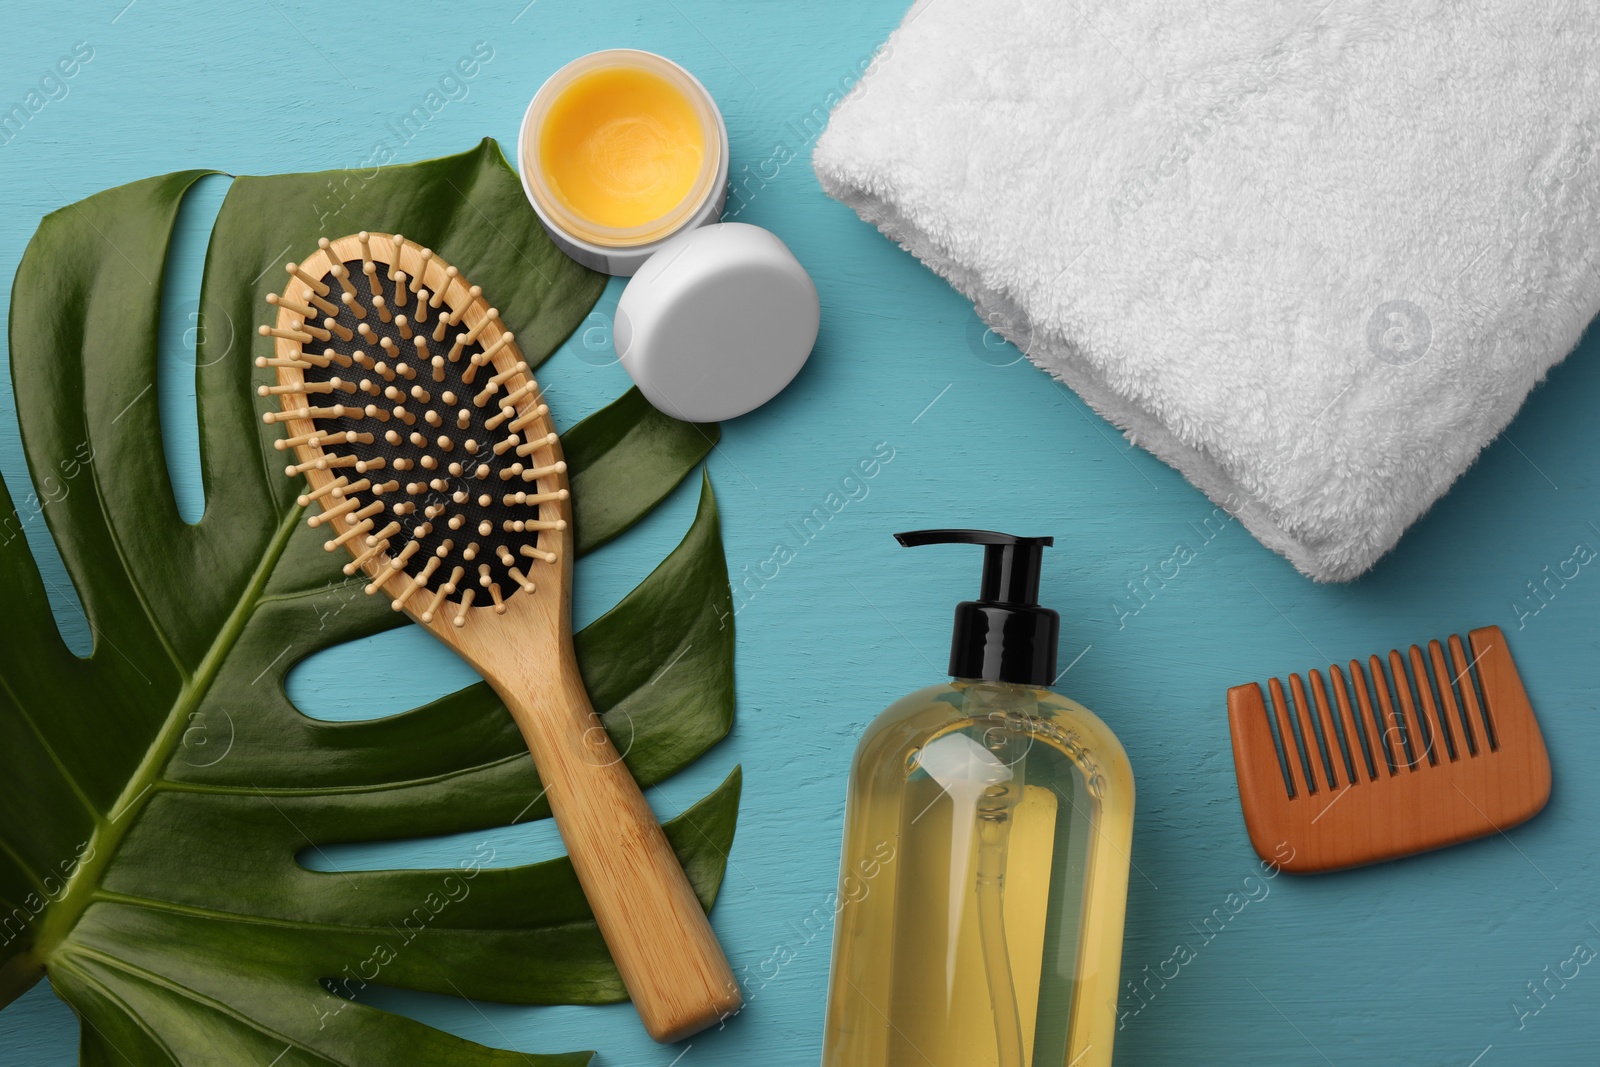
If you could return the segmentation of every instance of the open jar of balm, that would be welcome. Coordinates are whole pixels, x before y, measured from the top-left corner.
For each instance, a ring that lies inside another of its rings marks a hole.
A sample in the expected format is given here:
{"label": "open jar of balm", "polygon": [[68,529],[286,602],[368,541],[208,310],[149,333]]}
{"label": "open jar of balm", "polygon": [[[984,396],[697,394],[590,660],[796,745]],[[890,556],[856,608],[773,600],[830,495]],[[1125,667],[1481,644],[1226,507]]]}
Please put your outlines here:
{"label": "open jar of balm", "polygon": [[683,231],[718,220],[725,200],[728,168],[728,137],[721,114],[705,87],[682,67],[654,53],[631,49],[612,49],[586,55],[557,70],[539,89],[526,112],[519,137],[518,158],[523,187],[547,231],[562,250],[587,267],[614,275],[631,276],[664,241]]}

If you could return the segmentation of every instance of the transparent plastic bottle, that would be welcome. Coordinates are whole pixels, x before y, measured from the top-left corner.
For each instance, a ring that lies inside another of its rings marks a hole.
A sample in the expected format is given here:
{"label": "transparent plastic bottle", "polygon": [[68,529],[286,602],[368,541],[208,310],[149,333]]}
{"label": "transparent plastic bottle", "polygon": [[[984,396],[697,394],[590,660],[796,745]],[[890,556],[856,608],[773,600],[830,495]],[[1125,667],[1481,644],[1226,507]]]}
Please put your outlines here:
{"label": "transparent plastic bottle", "polygon": [[926,531],[899,536],[904,544],[977,543],[987,547],[982,598],[958,606],[950,667],[957,680],[920,690],[891,705],[872,723],[858,747],[850,779],[823,1061],[824,1067],[1102,1067],[1111,1063],[1135,791],[1126,753],[1109,729],[1089,710],[1044,687],[1053,678],[1059,617],[1036,604],[1041,549],[1051,541],[978,531]]}

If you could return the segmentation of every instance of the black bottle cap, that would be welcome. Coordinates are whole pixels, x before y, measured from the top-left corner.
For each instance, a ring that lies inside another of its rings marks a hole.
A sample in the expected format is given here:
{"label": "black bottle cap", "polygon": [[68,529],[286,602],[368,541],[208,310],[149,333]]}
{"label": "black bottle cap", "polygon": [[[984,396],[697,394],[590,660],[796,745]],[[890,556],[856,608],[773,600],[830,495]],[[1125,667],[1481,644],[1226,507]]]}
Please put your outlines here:
{"label": "black bottle cap", "polygon": [[956,606],[949,667],[951,676],[1044,687],[1054,682],[1059,630],[1059,613],[1037,605],[1043,547],[1054,545],[1052,537],[1021,537],[990,531],[958,529],[899,532],[895,537],[903,547],[950,543],[984,545],[985,559],[979,600],[962,602]]}

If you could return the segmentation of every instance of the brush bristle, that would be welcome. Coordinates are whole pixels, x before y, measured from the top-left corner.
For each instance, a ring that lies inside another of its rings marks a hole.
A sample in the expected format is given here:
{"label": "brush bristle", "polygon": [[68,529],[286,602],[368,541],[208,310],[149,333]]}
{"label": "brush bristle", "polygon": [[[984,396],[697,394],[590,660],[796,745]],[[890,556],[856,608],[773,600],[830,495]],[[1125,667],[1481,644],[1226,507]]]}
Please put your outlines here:
{"label": "brush bristle", "polygon": [[[324,548],[348,548],[355,558],[343,570],[371,574],[367,593],[392,590],[394,610],[412,610],[424,623],[445,617],[463,627],[475,605],[503,613],[509,596],[537,591],[538,568],[558,562],[565,529],[565,468],[539,387],[496,310],[437,256],[395,237],[364,232],[351,239],[319,241],[321,270],[290,262],[285,293],[268,295],[280,318],[258,332],[277,341],[274,356],[257,359],[257,366],[277,368],[279,383],[258,388],[261,397],[278,396],[284,410],[265,413],[267,423],[300,422],[276,448],[296,450],[301,460],[284,468],[291,478],[325,471],[298,503],[322,507],[307,523],[342,528]],[[359,253],[341,260],[338,248]]]}

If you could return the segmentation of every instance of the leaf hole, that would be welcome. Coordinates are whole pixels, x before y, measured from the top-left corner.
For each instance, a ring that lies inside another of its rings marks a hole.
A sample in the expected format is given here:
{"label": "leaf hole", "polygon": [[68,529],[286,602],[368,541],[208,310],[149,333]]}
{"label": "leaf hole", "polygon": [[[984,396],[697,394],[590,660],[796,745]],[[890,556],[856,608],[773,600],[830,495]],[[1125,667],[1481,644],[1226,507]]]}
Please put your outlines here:
{"label": "leaf hole", "polygon": [[178,513],[185,523],[196,524],[204,513],[205,501],[201,470],[196,383],[198,368],[197,349],[208,327],[200,305],[205,259],[211,232],[232,179],[222,175],[208,175],[189,187],[181,202],[174,226],[163,273],[158,335],[156,389],[163,451]]}
{"label": "leaf hole", "polygon": [[408,625],[324,649],[297,663],[289,672],[284,686],[291,702],[308,717],[330,721],[352,721],[374,719],[411,710],[480,681],[480,675],[418,625]]}

